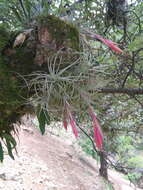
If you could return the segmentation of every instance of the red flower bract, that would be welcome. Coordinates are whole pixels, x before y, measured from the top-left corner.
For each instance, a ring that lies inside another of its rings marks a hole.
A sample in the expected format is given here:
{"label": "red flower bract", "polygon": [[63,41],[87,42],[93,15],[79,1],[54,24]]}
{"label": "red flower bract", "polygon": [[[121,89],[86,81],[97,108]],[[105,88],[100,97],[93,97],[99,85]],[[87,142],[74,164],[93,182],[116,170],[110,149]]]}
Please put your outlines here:
{"label": "red flower bract", "polygon": [[95,125],[94,127],[93,125],[94,129],[94,138],[96,145],[99,150],[102,150],[103,146],[103,136],[100,129]]}
{"label": "red flower bract", "polygon": [[[75,119],[74,118],[74,117],[71,112],[69,103],[67,101],[65,104],[65,107],[66,119],[68,118],[69,121],[72,128],[73,134],[74,132],[75,137],[78,137],[78,132]],[[67,127],[67,123],[65,121],[68,121],[66,120],[63,121],[65,122],[63,123],[65,128]]]}
{"label": "red flower bract", "polygon": [[63,125],[66,130],[67,130],[68,123],[67,120],[63,120]]}
{"label": "red flower bract", "polygon": [[117,43],[110,41],[112,40],[105,39],[101,36],[97,34],[96,35],[95,34],[96,38],[102,42],[110,48],[117,53],[123,53],[123,50],[120,49],[116,44]]}
{"label": "red flower bract", "polygon": [[78,132],[76,126],[75,120],[73,119],[71,119],[70,122],[70,124],[72,128],[73,134],[74,132],[75,137],[78,137]]}
{"label": "red flower bract", "polygon": [[89,113],[93,121],[94,134],[94,138],[96,145],[99,150],[102,150],[103,146],[103,134],[101,130],[101,128],[94,112],[92,107],[89,108]]}

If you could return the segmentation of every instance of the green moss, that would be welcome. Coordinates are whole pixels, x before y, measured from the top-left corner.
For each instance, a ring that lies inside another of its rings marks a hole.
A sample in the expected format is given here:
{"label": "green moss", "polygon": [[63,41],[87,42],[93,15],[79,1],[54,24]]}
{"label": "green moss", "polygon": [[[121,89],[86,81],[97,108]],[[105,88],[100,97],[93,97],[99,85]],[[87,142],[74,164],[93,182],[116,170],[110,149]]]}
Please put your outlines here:
{"label": "green moss", "polygon": [[23,47],[21,48],[17,48],[16,50],[16,54],[14,54],[11,58],[14,62],[15,63],[11,63],[11,70],[14,70],[23,75],[31,73],[35,68],[35,65],[33,64],[34,62],[34,56],[33,52],[29,50],[29,51],[26,50],[28,49]]}
{"label": "green moss", "polygon": [[2,26],[4,25],[0,25],[0,49],[3,49],[8,43],[9,38],[9,34],[5,28]]}
{"label": "green moss", "polygon": [[5,131],[12,130],[12,128],[10,127],[12,123],[15,123],[18,118],[20,114],[20,109],[19,109],[25,100],[21,97],[24,97],[25,96],[24,91],[20,88],[20,84],[14,73],[9,71],[9,67],[8,66],[2,58],[0,60],[0,132]]}
{"label": "green moss", "polygon": [[65,46],[65,43],[68,48],[72,48],[74,50],[79,51],[79,33],[75,26],[64,21],[53,15],[49,15],[47,16],[39,16],[38,18],[38,22],[41,27],[41,25],[47,27],[49,32],[50,32],[51,37],[56,41],[57,46],[59,46],[59,47],[64,43]]}

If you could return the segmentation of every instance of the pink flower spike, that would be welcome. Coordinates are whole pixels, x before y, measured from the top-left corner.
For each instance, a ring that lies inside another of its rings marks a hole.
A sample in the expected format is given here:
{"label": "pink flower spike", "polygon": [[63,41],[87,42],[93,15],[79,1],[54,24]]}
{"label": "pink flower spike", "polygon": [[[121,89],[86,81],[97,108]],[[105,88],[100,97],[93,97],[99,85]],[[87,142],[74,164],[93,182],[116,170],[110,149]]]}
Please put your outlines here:
{"label": "pink flower spike", "polygon": [[93,122],[97,120],[96,117],[96,116],[92,107],[89,107],[89,114],[91,117],[93,121]]}
{"label": "pink flower spike", "polygon": [[117,53],[120,53],[118,54],[123,53],[123,50],[122,50],[118,47],[117,46],[115,43],[109,40],[105,39],[105,44],[110,48]]}
{"label": "pink flower spike", "polygon": [[110,48],[117,53],[120,53],[118,54],[123,53],[123,50],[120,49],[116,44],[117,43],[110,41],[112,40],[105,39],[101,36],[97,34],[96,33],[95,37],[106,45]]}
{"label": "pink flower spike", "polygon": [[100,129],[98,127],[94,126],[94,138],[96,145],[99,150],[102,150],[103,146],[103,136]]}
{"label": "pink flower spike", "polygon": [[66,101],[66,105],[65,103],[66,107],[67,114],[69,121],[70,119],[70,124],[72,128],[73,134],[74,132],[75,137],[78,137],[78,131],[76,127],[76,123],[73,116],[71,112],[69,103]]}
{"label": "pink flower spike", "polygon": [[102,150],[103,144],[103,134],[99,123],[92,107],[89,108],[89,113],[93,121],[94,133],[94,138],[96,145],[99,150]]}
{"label": "pink flower spike", "polygon": [[65,129],[66,131],[67,129],[68,124],[67,120],[63,120],[63,125]]}
{"label": "pink flower spike", "polygon": [[68,122],[68,118],[67,107],[65,103],[63,113],[63,125],[65,129],[66,130],[67,130]]}
{"label": "pink flower spike", "polygon": [[70,122],[70,124],[72,128],[73,134],[74,132],[75,137],[78,137],[78,132],[76,126],[75,120],[73,119],[71,119]]}

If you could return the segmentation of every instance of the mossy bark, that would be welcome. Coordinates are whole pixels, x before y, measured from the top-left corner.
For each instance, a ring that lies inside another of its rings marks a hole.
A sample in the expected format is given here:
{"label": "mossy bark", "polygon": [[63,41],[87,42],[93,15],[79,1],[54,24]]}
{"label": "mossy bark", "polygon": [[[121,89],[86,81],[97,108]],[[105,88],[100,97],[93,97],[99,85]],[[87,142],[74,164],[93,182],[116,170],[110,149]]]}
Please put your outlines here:
{"label": "mossy bark", "polygon": [[62,63],[60,67],[63,67],[71,62],[75,61],[78,57],[77,51],[78,52],[80,51],[79,36],[78,30],[71,24],[65,22],[54,16],[41,16],[36,19],[34,23],[32,23],[30,27],[31,31],[26,37],[23,42],[19,43],[16,47],[12,47],[16,38],[15,33],[7,31],[2,27],[0,27],[0,84],[0,134],[5,133],[5,132],[9,133],[14,129],[12,124],[18,120],[21,115],[25,114],[28,110],[25,105],[26,100],[30,98],[33,92],[29,91],[23,78],[23,76],[31,74],[33,72],[39,71],[44,72],[49,72],[47,64],[50,58],[57,54],[56,64],[59,68],[59,64],[62,56]]}

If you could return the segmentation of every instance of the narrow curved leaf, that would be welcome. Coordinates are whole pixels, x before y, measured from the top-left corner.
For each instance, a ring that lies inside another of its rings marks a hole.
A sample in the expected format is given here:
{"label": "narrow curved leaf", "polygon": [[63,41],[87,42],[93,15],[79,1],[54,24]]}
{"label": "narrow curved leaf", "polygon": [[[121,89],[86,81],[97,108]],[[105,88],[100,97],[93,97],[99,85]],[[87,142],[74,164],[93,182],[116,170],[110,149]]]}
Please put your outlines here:
{"label": "narrow curved leaf", "polygon": [[42,135],[45,133],[45,129],[46,121],[45,115],[42,109],[41,112],[40,112],[38,117],[39,125],[40,130]]}
{"label": "narrow curved leaf", "polygon": [[13,138],[12,135],[6,133],[4,134],[3,135],[3,136],[7,141],[11,143],[12,146],[13,144],[12,149],[14,149],[15,148],[17,144],[15,138],[14,140],[14,136]]}
{"label": "narrow curved leaf", "polygon": [[14,157],[12,151],[13,148],[10,142],[10,140],[9,142],[6,138],[6,144],[9,156],[14,160]]}
{"label": "narrow curved leaf", "polygon": [[50,122],[50,117],[47,111],[42,109],[41,109],[38,114],[37,117],[39,122],[39,126],[42,136],[45,132],[45,125],[48,124],[49,126]]}
{"label": "narrow curved leaf", "polygon": [[0,161],[3,162],[4,157],[4,153],[1,142],[0,143]]}

